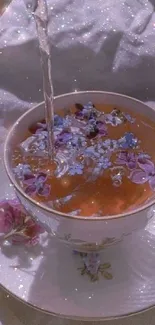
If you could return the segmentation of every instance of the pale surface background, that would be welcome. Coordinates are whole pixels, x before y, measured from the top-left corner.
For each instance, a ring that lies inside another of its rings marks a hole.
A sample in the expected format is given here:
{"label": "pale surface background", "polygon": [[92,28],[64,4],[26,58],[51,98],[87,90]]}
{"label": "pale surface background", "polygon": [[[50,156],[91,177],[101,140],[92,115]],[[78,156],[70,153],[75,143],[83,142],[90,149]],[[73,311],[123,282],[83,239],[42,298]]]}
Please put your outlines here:
{"label": "pale surface background", "polygon": [[[53,65],[53,75],[55,94],[78,90],[89,90],[94,89],[121,92],[148,102],[153,106],[155,99],[155,0],[76,0],[48,0],[50,21],[49,26]],[[39,62],[39,54],[34,22],[28,14],[22,0],[14,0],[7,11],[0,20],[0,136],[4,137],[6,133],[5,127],[11,125],[16,118],[33,104],[42,100],[42,80]],[[9,297],[0,289],[0,325],[53,325],[63,324],[68,325],[81,323],[52,318],[30,309],[14,299]],[[125,319],[103,323],[111,325],[155,325],[155,311],[153,310],[140,315]]]}

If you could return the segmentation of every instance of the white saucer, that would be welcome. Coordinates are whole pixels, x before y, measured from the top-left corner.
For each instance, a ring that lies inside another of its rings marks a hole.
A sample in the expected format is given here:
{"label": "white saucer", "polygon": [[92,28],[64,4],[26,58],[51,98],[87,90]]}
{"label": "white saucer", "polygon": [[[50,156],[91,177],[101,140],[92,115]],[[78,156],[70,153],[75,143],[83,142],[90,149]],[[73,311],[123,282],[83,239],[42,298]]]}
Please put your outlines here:
{"label": "white saucer", "polygon": [[[101,264],[110,262],[111,266],[106,264],[105,277],[99,272],[99,280],[95,282],[91,282],[90,277],[85,273],[82,257],[75,255],[67,248],[49,237],[46,233],[41,236],[41,240],[38,246],[28,248],[24,246],[11,245],[6,242],[2,242],[0,248],[0,284],[14,296],[30,306],[51,314],[72,319],[89,320],[100,320],[125,316],[140,312],[152,307],[155,305],[155,218],[146,229],[127,238],[124,242],[105,250],[101,257]],[[10,186],[1,162],[0,167],[0,199],[5,198],[13,198],[14,194],[12,186]]]}

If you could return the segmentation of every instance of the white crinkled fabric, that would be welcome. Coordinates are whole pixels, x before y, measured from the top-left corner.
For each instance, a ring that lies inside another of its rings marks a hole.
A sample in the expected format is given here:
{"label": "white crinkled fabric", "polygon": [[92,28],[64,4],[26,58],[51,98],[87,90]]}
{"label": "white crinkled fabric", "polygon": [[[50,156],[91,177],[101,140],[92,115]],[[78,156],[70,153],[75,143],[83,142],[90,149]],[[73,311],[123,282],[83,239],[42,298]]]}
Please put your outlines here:
{"label": "white crinkled fabric", "polygon": [[[155,0],[72,0],[48,0],[49,10],[49,30],[51,45],[53,66],[52,71],[55,90],[55,95],[77,89],[82,90],[99,89],[124,93],[150,102],[154,106],[155,94]],[[2,151],[2,143],[6,133],[6,128],[23,112],[33,104],[42,100],[42,79],[39,58],[39,54],[34,22],[26,10],[23,0],[14,0],[7,11],[0,20],[0,139],[0,151]],[[81,324],[83,323],[55,319],[28,308],[0,290],[0,325],[36,325]],[[155,312],[153,310],[141,315],[127,319],[104,323],[111,325],[155,325]]]}
{"label": "white crinkled fabric", "polygon": [[[49,10],[49,30],[51,46],[53,66],[52,72],[55,90],[55,94],[63,93],[77,89],[83,90],[90,89],[99,89],[119,92],[124,93],[146,100],[154,101],[155,93],[154,89],[155,69],[155,11],[154,13],[155,0],[77,0],[48,0]],[[35,25],[32,18],[28,13],[22,0],[13,0],[6,13],[1,17],[0,46],[0,95],[0,110],[2,118],[6,118],[6,112],[15,111],[15,119],[17,114],[31,105],[32,102],[37,102],[42,100],[42,81],[39,57],[38,43],[36,39]]]}

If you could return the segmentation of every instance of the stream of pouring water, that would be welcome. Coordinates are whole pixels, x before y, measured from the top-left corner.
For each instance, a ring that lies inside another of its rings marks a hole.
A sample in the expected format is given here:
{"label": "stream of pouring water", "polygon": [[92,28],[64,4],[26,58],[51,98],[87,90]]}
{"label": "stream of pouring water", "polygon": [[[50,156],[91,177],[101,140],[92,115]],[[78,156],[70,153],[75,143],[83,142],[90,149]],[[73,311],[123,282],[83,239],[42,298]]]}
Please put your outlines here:
{"label": "stream of pouring water", "polygon": [[42,70],[43,80],[43,89],[45,105],[45,117],[47,126],[48,136],[48,154],[50,159],[54,160],[54,101],[53,86],[51,72],[51,62],[50,49],[48,33],[48,15],[47,4],[46,0],[25,0],[26,6],[29,11],[34,17],[36,25],[39,44]]}

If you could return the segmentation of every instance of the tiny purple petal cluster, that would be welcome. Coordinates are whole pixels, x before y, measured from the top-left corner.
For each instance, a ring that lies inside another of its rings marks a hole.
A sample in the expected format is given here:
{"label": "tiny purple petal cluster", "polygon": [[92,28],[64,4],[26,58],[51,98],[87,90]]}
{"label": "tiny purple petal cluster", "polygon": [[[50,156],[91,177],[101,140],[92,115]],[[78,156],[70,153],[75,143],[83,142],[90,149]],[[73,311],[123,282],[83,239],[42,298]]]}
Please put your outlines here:
{"label": "tiny purple petal cluster", "polygon": [[97,121],[96,124],[99,134],[101,134],[103,136],[107,136],[108,135],[107,131],[107,127],[105,123],[102,121]]}
{"label": "tiny purple petal cluster", "polygon": [[125,149],[132,149],[136,148],[138,144],[138,140],[134,135],[134,134],[130,132],[126,132],[123,137],[119,140],[119,144],[120,148]]}
{"label": "tiny purple petal cluster", "polygon": [[59,134],[58,134],[55,144],[56,147],[59,147],[64,145],[68,143],[68,141],[69,141],[71,140],[73,136],[71,132],[64,130]]}
{"label": "tiny purple petal cluster", "polygon": [[128,169],[132,170],[136,168],[137,162],[137,157],[135,153],[126,151],[123,151],[119,153],[117,158],[115,162],[118,165],[123,165],[127,166]]}
{"label": "tiny purple petal cluster", "polygon": [[27,186],[25,189],[25,193],[31,196],[36,195],[47,197],[48,197],[50,193],[51,187],[50,185],[45,183],[47,179],[47,175],[44,173],[39,173],[37,176],[31,179],[26,182]]}
{"label": "tiny purple petal cluster", "polygon": [[78,163],[75,163],[69,167],[69,172],[67,173],[71,176],[78,175],[82,175],[83,173],[84,166],[82,164]]}
{"label": "tiny purple petal cluster", "polygon": [[147,182],[149,183],[150,187],[154,192],[155,188],[155,166],[153,162],[147,159],[143,159],[139,158],[138,161],[138,168],[132,171],[129,177],[133,183],[134,182],[136,184],[143,184]]}
{"label": "tiny purple petal cluster", "polygon": [[15,174],[18,178],[19,179],[23,181],[24,182],[25,182],[33,178],[34,178],[34,176],[31,170],[30,165],[27,164],[23,164],[19,163],[13,170]]}

